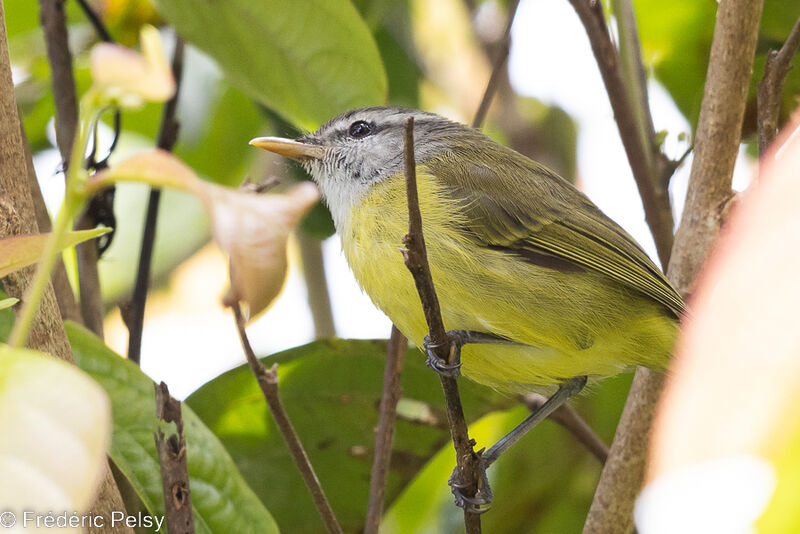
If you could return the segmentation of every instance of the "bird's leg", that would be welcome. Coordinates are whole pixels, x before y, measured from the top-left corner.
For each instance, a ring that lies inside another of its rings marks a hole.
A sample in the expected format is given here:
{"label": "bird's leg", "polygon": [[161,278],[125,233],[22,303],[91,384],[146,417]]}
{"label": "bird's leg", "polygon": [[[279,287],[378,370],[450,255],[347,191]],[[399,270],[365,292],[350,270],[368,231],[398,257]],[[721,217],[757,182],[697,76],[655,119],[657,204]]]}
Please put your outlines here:
{"label": "bird's leg", "polygon": [[486,469],[496,461],[501,455],[526,434],[530,430],[569,399],[579,393],[584,387],[587,381],[587,376],[575,377],[564,383],[558,389],[547,401],[489,449],[481,454],[478,491],[474,497],[464,496],[460,491],[466,486],[460,482],[457,467],[448,482],[455,497],[455,501],[457,505],[473,513],[483,513],[489,509],[492,498],[492,494],[486,473]]}
{"label": "bird's leg", "polygon": [[444,361],[436,355],[435,350],[439,347],[430,342],[430,337],[425,335],[424,342],[424,346],[427,356],[426,361],[426,365],[441,375],[451,377],[456,377],[460,375],[461,359],[461,348],[466,344],[517,344],[519,343],[492,334],[481,332],[465,330],[451,330],[446,333],[450,343],[452,354],[450,362]]}
{"label": "bird's leg", "polygon": [[562,384],[556,392],[542,405],[482,455],[482,464],[484,468],[489,467],[503,453],[522,438],[529,431],[572,397],[578,394],[585,387],[587,380],[586,375],[573,378]]}

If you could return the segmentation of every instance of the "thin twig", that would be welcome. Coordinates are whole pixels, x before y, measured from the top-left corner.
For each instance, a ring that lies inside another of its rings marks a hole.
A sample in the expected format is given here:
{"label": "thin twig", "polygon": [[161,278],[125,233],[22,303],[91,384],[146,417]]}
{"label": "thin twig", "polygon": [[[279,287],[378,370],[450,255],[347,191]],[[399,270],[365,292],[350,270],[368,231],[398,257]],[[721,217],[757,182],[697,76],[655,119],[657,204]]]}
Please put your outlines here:
{"label": "thin twig", "polygon": [[86,1],[87,0],[76,0],[92,25],[96,32],[103,41],[108,42],[114,42],[109,32],[98,15]]}
{"label": "thin twig", "polygon": [[772,50],[768,53],[763,77],[758,85],[757,98],[758,120],[758,138],[759,154],[764,155],[769,145],[777,134],[783,84],[788,73],[792,69],[791,60],[800,46],[800,19],[798,19],[785,42],[779,51]]}
{"label": "thin twig", "polygon": [[506,64],[510,49],[510,33],[517,10],[519,4],[519,0],[511,0],[508,9],[508,17],[506,26],[494,59],[492,71],[481,101],[472,123],[472,128],[480,128],[484,121],[495,93],[502,78],[502,71]]}
{"label": "thin twig", "polygon": [[[599,460],[601,464],[605,463],[608,456],[609,450],[608,446],[579,414],[576,410],[565,403],[547,417],[565,428]],[[538,394],[529,394],[522,397],[523,401],[530,411],[534,412],[538,409],[548,400],[545,396]]]}
{"label": "thin twig", "polygon": [[[150,274],[160,200],[160,189],[151,187],[149,195],[148,204],[142,239],[137,275],[131,302],[125,315],[127,319],[126,324],[129,330],[128,359],[139,365],[141,354],[141,345],[146,298],[150,280]],[[183,65],[184,42],[180,37],[176,37],[175,47],[172,62],[172,71],[176,84],[176,90],[174,96],[164,105],[157,143],[157,147],[170,152],[176,142],[179,125],[176,119],[177,104],[181,85]]]}
{"label": "thin twig", "polygon": [[[84,325],[101,339],[104,339],[103,323],[104,319],[104,309],[99,277],[98,263],[99,257],[98,246],[95,240],[86,242],[76,245],[76,260],[78,272],[79,302]],[[85,209],[74,225],[76,230],[86,230],[94,228],[98,225],[89,209]]]}
{"label": "thin twig", "polygon": [[296,237],[301,258],[301,269],[306,283],[307,293],[307,300],[312,317],[316,339],[326,339],[336,336],[335,326],[325,271],[324,257],[322,251],[322,240],[303,231],[298,231]]}
{"label": "thin twig", "polygon": [[340,534],[343,532],[328,501],[323,489],[304,448],[285,410],[279,397],[278,387],[277,364],[273,365],[269,370],[260,362],[253,351],[246,333],[245,322],[239,302],[232,302],[231,305],[240,339],[247,361],[256,378],[275,421],[284,438],[290,453],[302,476],[328,532]]}
{"label": "thin twig", "polygon": [[156,401],[156,416],[161,420],[167,423],[175,423],[177,432],[166,436],[160,426],[154,436],[159,459],[165,507],[165,516],[168,529],[170,533],[179,534],[193,534],[195,531],[188,470],[184,428],[181,412],[181,403],[170,396],[167,386],[163,381],[158,385],[154,384]]}
{"label": "thin twig", "polygon": [[[707,76],[695,140],[695,149],[686,204],[667,272],[671,281],[684,297],[689,293],[692,283],[721,225],[722,211],[728,202],[733,169],[741,138],[741,130],[754,55],[763,0],[727,0],[718,6]],[[647,449],[647,435],[664,375],[648,369],[638,369],[583,531],[586,534],[613,532],[625,533],[633,531],[633,503],[643,480]]]}
{"label": "thin twig", "polygon": [[58,148],[65,165],[68,163],[78,122],[78,107],[74,77],[72,66],[72,58],[68,45],[68,38],[66,22],[62,0],[40,0],[40,14],[51,72],[53,92],[56,114],[56,137]]}
{"label": "thin twig", "polygon": [[669,260],[673,239],[673,219],[665,180],[660,176],[654,164],[653,152],[655,145],[654,141],[646,142],[640,134],[637,118],[649,116],[649,109],[643,109],[636,112],[628,89],[625,85],[620,68],[620,61],[615,47],[611,40],[603,11],[602,2],[595,0],[569,0],[579,17],[585,28],[610,100],[622,142],[642,200],[646,220],[654,239],[661,264],[665,266]]}
{"label": "thin twig", "polygon": [[404,335],[393,324],[387,351],[383,385],[383,391],[379,411],[379,420],[376,435],[373,462],[370,480],[370,488],[368,506],[364,530],[364,534],[377,534],[383,510],[386,486],[390,469],[392,442],[396,419],[396,410],[397,404],[402,394],[401,375],[408,343]]}
{"label": "thin twig", "polygon": [[[405,247],[403,254],[406,266],[412,274],[419,294],[429,331],[430,347],[441,360],[450,364],[455,354],[444,327],[439,304],[427,258],[416,180],[416,166],[414,154],[413,116],[407,121],[404,152],[406,188],[409,214],[409,232],[403,240]],[[459,482],[464,484],[463,493],[469,497],[476,495],[478,490],[480,457],[474,450],[474,441],[469,438],[467,426],[463,412],[456,378],[440,375],[441,382],[445,398],[446,409],[451,435],[455,449]],[[480,515],[472,513],[465,508],[464,515],[467,534],[481,533]]]}

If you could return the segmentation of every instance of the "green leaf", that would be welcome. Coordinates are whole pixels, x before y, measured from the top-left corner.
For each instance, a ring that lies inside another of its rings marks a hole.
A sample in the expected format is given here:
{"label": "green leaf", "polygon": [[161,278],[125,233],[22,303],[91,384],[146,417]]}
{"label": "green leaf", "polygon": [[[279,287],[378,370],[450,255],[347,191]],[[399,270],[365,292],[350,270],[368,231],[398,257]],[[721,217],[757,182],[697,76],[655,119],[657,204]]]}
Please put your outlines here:
{"label": "green leaf", "polygon": [[[30,235],[17,235],[4,238],[0,238],[0,279],[10,273],[37,262],[40,258],[50,234],[32,234]],[[57,248],[58,251],[110,232],[110,228],[96,228],[96,229],[67,232],[63,237]]]}
{"label": "green leaf", "polygon": [[19,302],[19,299],[15,298],[8,298],[4,299],[0,299],[0,310],[4,310],[8,308],[10,308]]}
{"label": "green leaf", "polygon": [[[694,127],[698,118],[706,74],[718,3],[713,1],[677,0],[670,2],[668,7],[657,0],[634,0],[645,64],[652,69],[657,79],[666,87],[679,109]],[[766,53],[771,48],[780,48],[794,23],[800,16],[800,3],[782,0],[765,0],[756,57],[750,86],[748,115],[745,119],[744,130],[745,137],[754,130],[755,124],[754,100],[756,83],[762,78]],[[784,90],[782,117],[788,117],[788,111],[797,106],[792,96],[800,87],[800,73],[796,67],[788,75]],[[793,63],[800,66],[800,61],[795,57]]]}
{"label": "green leaf", "polygon": [[[114,424],[113,436],[110,454],[115,463],[128,479],[148,511],[154,515],[164,515],[164,509],[160,471],[154,440],[154,433],[158,425],[156,417],[153,382],[135,365],[110,350],[100,339],[76,324],[67,322],[65,326],[74,354],[76,364],[98,381],[108,393],[111,399]],[[188,406],[184,404],[182,410],[185,429],[191,496],[197,532],[214,533],[277,533],[278,528],[270,514],[246,483],[223,446]]]}
{"label": "green leaf", "polygon": [[245,0],[207,1],[181,0],[156,0],[159,12],[174,25],[179,34],[218,61],[231,83],[253,98],[273,109],[299,128],[313,129],[332,116],[354,107],[385,103],[387,90],[386,75],[375,43],[367,27],[348,0],[308,0],[289,2],[274,0],[255,2]]}
{"label": "green leaf", "polygon": [[[8,339],[15,321],[15,316],[13,310],[9,308],[2,308],[0,311],[0,343],[5,343]],[[5,292],[0,282],[0,300],[7,300],[8,296]]]}
{"label": "green leaf", "polygon": [[110,437],[111,417],[108,397],[95,381],[74,366],[39,352],[0,346],[0,430],[0,501],[3,511],[20,512],[28,509],[43,515],[53,510],[82,512],[88,510],[104,472],[105,453]]}
{"label": "green leaf", "polygon": [[[367,504],[369,480],[382,384],[386,345],[384,341],[342,340],[335,339],[316,342],[265,358],[265,364],[279,363],[280,395],[338,518],[347,533],[362,529]],[[261,392],[249,368],[245,365],[228,372],[206,384],[188,398],[187,402],[223,442],[253,489],[267,505],[281,526],[288,532],[321,532],[322,526],[307,491],[266,406]],[[386,496],[389,503],[437,450],[445,445],[453,468],[455,459],[449,439],[440,383],[435,374],[425,367],[421,352],[413,348],[408,352],[402,380],[404,397],[398,410],[402,415],[396,426],[392,466]],[[460,388],[466,416],[470,421],[491,410],[507,406],[514,402],[468,380],[461,380]]]}

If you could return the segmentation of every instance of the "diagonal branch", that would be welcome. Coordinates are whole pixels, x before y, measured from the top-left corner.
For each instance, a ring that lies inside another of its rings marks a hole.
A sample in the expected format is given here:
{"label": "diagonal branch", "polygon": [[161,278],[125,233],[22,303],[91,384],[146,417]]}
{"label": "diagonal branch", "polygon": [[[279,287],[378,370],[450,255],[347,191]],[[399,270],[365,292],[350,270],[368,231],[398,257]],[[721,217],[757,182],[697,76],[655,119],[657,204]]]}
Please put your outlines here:
{"label": "diagonal branch", "polygon": [[777,134],[782,90],[785,79],[791,68],[791,61],[800,46],[800,19],[798,19],[785,42],[779,51],[770,50],[767,57],[763,79],[758,83],[757,98],[758,120],[758,146],[760,155],[765,154],[768,146]]}
{"label": "diagonal branch", "polygon": [[481,101],[471,125],[474,128],[480,128],[485,119],[494,96],[500,83],[510,50],[510,33],[519,4],[519,0],[511,0],[508,8],[509,12],[506,26],[494,59],[492,71]]}
{"label": "diagonal branch", "polygon": [[389,472],[392,448],[392,439],[394,432],[396,417],[396,408],[402,394],[400,379],[408,343],[404,335],[393,324],[387,351],[384,378],[384,384],[379,411],[379,422],[376,434],[373,463],[370,480],[370,489],[368,507],[364,530],[364,534],[377,534],[383,510],[386,486]]}
{"label": "diagonal branch", "polygon": [[[622,142],[642,200],[646,220],[654,239],[659,257],[662,265],[667,265],[672,247],[673,239],[673,219],[665,180],[660,176],[654,161],[655,142],[652,138],[648,139],[641,133],[646,131],[646,124],[652,124],[652,119],[642,119],[650,116],[649,108],[637,110],[622,75],[619,56],[611,38],[605,19],[601,2],[594,0],[569,0],[579,17],[585,28],[610,100]],[[637,99],[637,103],[640,108],[644,106],[643,99]],[[640,128],[640,119],[647,120]]]}
{"label": "diagonal branch", "polygon": [[277,364],[273,365],[269,370],[259,361],[251,347],[245,328],[245,321],[239,302],[233,302],[229,304],[233,311],[236,325],[245,355],[248,363],[255,376],[274,419],[286,442],[290,453],[302,476],[328,532],[336,534],[342,534],[342,528],[338,522],[305,450],[287,414],[279,397],[278,387]]}
{"label": "diagonal branch", "polygon": [[[416,180],[416,166],[414,154],[413,116],[407,121],[404,152],[406,188],[409,214],[409,232],[405,237],[403,254],[406,265],[413,277],[419,294],[428,327],[431,350],[444,362],[451,363],[454,353],[443,324],[438,298],[434,286],[425,246]],[[474,441],[469,438],[467,426],[463,412],[456,378],[440,375],[451,435],[456,452],[457,468],[462,482],[466,485],[462,491],[469,496],[475,495],[478,489],[480,456],[474,450]],[[481,531],[480,515],[469,512],[465,508],[464,515],[467,534],[475,534]]]}

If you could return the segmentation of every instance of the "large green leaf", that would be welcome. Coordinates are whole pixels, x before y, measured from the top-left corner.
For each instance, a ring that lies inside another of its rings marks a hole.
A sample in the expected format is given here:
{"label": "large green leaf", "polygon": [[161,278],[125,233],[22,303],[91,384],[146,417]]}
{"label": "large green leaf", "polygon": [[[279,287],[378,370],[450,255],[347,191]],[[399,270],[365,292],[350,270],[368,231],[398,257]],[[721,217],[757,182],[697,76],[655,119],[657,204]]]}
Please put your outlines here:
{"label": "large green leaf", "polygon": [[179,34],[216,59],[233,84],[258,101],[272,108],[297,127],[313,129],[332,116],[353,107],[385,103],[387,86],[385,72],[376,46],[368,29],[349,0],[300,0],[289,2],[274,0],[255,2],[244,0],[156,0],[160,13],[175,26]]}
{"label": "large green leaf", "polygon": [[[694,127],[698,117],[706,74],[718,3],[711,0],[675,0],[666,4],[657,0],[634,0],[645,62],[654,72],[656,78],[667,88],[679,109]],[[750,85],[750,101],[754,100],[756,83],[762,78],[766,53],[771,48],[779,48],[788,35],[794,22],[800,17],[800,2],[781,0],[765,0],[756,58]],[[783,104],[783,116],[796,105],[792,97],[800,87],[800,69],[794,68],[786,79]],[[745,134],[753,131],[755,114],[749,113],[744,126]],[[794,65],[800,64],[796,56]],[[750,108],[754,113],[754,103]]]}
{"label": "large green leaf", "polygon": [[[358,532],[363,527],[381,390],[386,342],[355,340],[326,340],[299,347],[264,359],[265,364],[279,363],[280,395],[345,532]],[[266,406],[260,390],[248,367],[241,366],[209,382],[188,398],[187,402],[223,442],[251,486],[267,505],[283,529],[289,532],[320,532],[323,528],[306,489]],[[449,439],[440,383],[434,372],[425,368],[423,356],[417,349],[408,351],[403,377],[403,396],[399,408],[402,418],[397,422],[392,466],[387,491],[387,502],[391,501],[436,451],[445,445],[452,470],[455,459]],[[513,401],[467,380],[460,380],[460,386],[466,417],[471,421],[490,410],[509,406]],[[439,481],[445,487],[446,476]]]}
{"label": "large green leaf", "polygon": [[[135,365],[110,350],[103,342],[88,331],[73,323],[65,323],[66,329],[73,351],[76,364],[101,384],[111,398],[114,427],[110,454],[115,463],[128,479],[148,511],[155,515],[163,515],[164,508],[159,464],[154,441],[154,433],[158,425],[156,417],[153,382]],[[277,533],[278,529],[271,515],[248,486],[220,442],[189,407],[184,405],[182,409],[187,445],[187,454],[192,504],[197,532],[214,533]]]}

